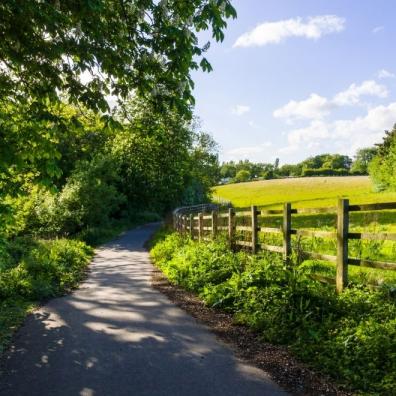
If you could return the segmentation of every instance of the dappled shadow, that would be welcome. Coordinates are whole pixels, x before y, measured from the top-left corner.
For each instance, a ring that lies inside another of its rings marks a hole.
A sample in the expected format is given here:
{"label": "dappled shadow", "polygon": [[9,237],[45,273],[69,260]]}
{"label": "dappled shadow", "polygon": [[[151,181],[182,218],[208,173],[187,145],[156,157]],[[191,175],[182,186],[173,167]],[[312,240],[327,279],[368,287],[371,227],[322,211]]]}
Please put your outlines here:
{"label": "dappled shadow", "polygon": [[4,363],[0,386],[1,395],[164,395],[274,395],[283,393],[271,383],[263,372],[237,361],[230,350],[221,344],[205,329],[150,286],[151,265],[142,245],[154,228],[150,226],[127,233],[116,241],[97,251],[88,278],[74,294],[53,300],[40,310],[29,317],[17,335],[12,349]]}

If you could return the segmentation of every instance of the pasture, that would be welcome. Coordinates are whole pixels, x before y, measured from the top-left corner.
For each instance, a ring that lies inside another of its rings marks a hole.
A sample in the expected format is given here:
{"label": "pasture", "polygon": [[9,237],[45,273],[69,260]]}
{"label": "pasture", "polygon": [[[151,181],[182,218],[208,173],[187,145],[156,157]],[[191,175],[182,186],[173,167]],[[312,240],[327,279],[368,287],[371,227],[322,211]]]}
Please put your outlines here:
{"label": "pasture", "polygon": [[[283,202],[291,202],[293,208],[311,208],[336,207],[338,198],[349,198],[352,204],[388,202],[396,201],[396,192],[377,193],[373,191],[373,187],[369,178],[365,176],[351,177],[321,177],[282,179],[225,185],[214,188],[214,201],[225,200],[230,201],[237,208],[255,205],[267,209],[281,209]],[[350,215],[350,232],[392,233],[396,232],[396,210],[384,210],[373,212],[355,212]],[[352,257],[383,261],[396,262],[396,245],[395,241],[375,240],[354,240],[349,242],[349,249]],[[297,229],[331,231],[335,231],[337,223],[336,213],[318,213],[310,214],[294,215],[292,219],[292,227]],[[396,271],[385,271],[374,269],[351,267],[351,279],[358,282],[379,284],[384,283],[396,283]],[[303,237],[298,239],[294,236],[291,241],[294,246],[301,245],[306,250],[332,255],[336,254],[337,244],[336,239]],[[324,275],[335,275],[335,266],[322,260],[308,260],[304,265],[312,267],[312,271]],[[282,216],[266,216],[260,219],[260,226],[280,228],[282,224]],[[272,245],[282,245],[282,237],[277,235],[264,233],[259,236],[259,242]],[[237,221],[242,225],[249,225],[251,220],[241,218]]]}
{"label": "pasture", "polygon": [[383,202],[396,201],[396,192],[391,192],[381,193],[375,192],[372,184],[368,176],[345,176],[341,177],[313,177],[297,178],[279,179],[232,184],[213,187],[213,199],[215,202],[221,200],[230,201],[236,207],[245,207],[254,205],[271,208],[279,208],[283,202],[291,202],[296,208],[334,206],[339,198],[349,198],[352,204]]}

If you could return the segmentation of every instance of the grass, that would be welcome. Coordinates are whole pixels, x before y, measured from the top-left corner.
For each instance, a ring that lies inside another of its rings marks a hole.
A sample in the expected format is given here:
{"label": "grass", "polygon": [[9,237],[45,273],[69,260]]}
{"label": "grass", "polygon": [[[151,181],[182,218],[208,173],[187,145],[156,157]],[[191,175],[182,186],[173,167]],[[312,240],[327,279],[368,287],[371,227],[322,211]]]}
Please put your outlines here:
{"label": "grass", "polygon": [[26,315],[42,301],[53,297],[62,295],[77,286],[79,282],[83,277],[87,266],[93,254],[93,250],[83,242],[65,239],[47,240],[37,240],[30,237],[20,237],[8,242],[3,246],[0,257],[0,354],[5,350],[14,332],[23,321]]}
{"label": "grass", "polygon": [[[154,239],[151,254],[156,264],[172,282],[198,294],[207,305],[233,313],[236,321],[248,325],[260,333],[264,341],[286,345],[301,359],[318,370],[329,375],[336,381],[363,395],[395,395],[396,371],[396,300],[395,291],[386,287],[371,290],[360,283],[360,275],[354,271],[352,277],[356,282],[340,294],[336,294],[334,287],[311,280],[310,275],[320,263],[310,262],[300,266],[283,264],[281,257],[268,254],[252,255],[242,252],[231,252],[225,239],[219,238],[215,241],[200,243],[175,233],[171,234],[161,233]],[[334,271],[323,262],[321,270],[329,275]]]}
{"label": "grass", "polygon": [[262,206],[270,208],[279,208],[283,202],[291,202],[295,208],[316,207],[328,207],[335,206],[338,198],[350,198],[351,204],[396,201],[396,192],[377,193],[373,191],[373,186],[368,176],[346,176],[344,177],[314,177],[283,179],[279,179],[232,184],[218,186],[213,189],[213,201],[224,200],[229,201],[236,207],[246,207],[252,205]]}
{"label": "grass", "polygon": [[[316,177],[261,181],[219,186],[214,189],[214,199],[230,200],[237,207],[245,207],[252,204],[266,208],[281,208],[283,202],[292,202],[293,207],[297,208],[312,207],[335,207],[338,198],[349,197],[351,204],[396,201],[396,192],[375,193],[368,177],[354,176],[352,177]],[[350,213],[350,231],[375,233],[382,232],[396,232],[396,211],[354,212]],[[396,262],[396,241],[387,241],[351,240],[349,244],[349,256],[362,259]],[[336,231],[337,220],[336,213],[322,214],[292,215],[292,228],[298,229]],[[396,286],[396,271],[372,269],[349,266],[350,281],[361,283],[367,282],[376,285],[385,283]],[[299,240],[293,235],[292,242],[295,248],[299,244],[304,250],[333,255],[337,255],[336,239],[303,237]],[[306,265],[311,267],[311,271],[326,276],[335,276],[335,265],[318,261],[308,260]],[[281,228],[283,216],[267,216],[259,218],[259,226]],[[282,246],[282,236],[277,234],[259,233],[259,242],[271,245]],[[237,225],[250,225],[250,217],[237,217]],[[242,240],[249,236],[241,231],[236,238]]]}

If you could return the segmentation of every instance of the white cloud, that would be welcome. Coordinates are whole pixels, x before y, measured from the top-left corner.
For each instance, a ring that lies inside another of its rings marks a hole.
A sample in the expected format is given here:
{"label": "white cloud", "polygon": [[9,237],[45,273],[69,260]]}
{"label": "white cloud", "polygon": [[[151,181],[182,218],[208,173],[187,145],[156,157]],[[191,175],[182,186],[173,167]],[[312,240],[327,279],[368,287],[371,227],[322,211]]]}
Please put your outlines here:
{"label": "white cloud", "polygon": [[308,127],[301,128],[292,130],[288,135],[288,141],[289,145],[295,146],[299,146],[302,142],[312,142],[313,140],[324,139],[329,137],[329,130],[328,126],[325,122],[317,120],[313,120]]}
{"label": "white cloud", "polygon": [[339,93],[334,97],[333,101],[338,105],[355,105],[359,103],[361,96],[376,96],[380,98],[384,98],[388,96],[388,91],[386,87],[377,83],[373,80],[368,80],[358,85],[354,84],[356,83],[351,84],[346,90]]}
{"label": "white cloud", "polygon": [[303,19],[301,17],[273,22],[265,22],[259,25],[252,30],[241,35],[234,44],[234,47],[243,47],[262,46],[270,44],[277,44],[291,37],[302,37],[316,40],[327,34],[341,32],[345,27],[345,19],[334,15],[322,15]]}
{"label": "white cloud", "polygon": [[319,95],[312,93],[306,100],[298,101],[293,100],[289,101],[286,105],[278,109],[273,112],[273,116],[276,118],[283,118],[291,121],[295,119],[318,119],[322,118],[329,113],[334,106],[328,99]]}
{"label": "white cloud", "polygon": [[396,120],[396,101],[386,106],[382,105],[369,109],[366,115],[347,120],[338,120],[331,122],[327,122],[320,120],[313,120],[307,127],[291,130],[288,134],[288,145],[278,151],[283,154],[288,154],[298,151],[304,144],[304,149],[308,147],[320,147],[324,144],[332,143],[338,147],[343,147],[344,152],[351,155],[355,153],[358,148],[370,146],[377,142],[380,142],[385,130],[391,129]]}
{"label": "white cloud", "polygon": [[232,113],[238,116],[244,115],[245,114],[249,112],[250,112],[250,107],[245,105],[237,105],[232,109]]}
{"label": "white cloud", "polygon": [[310,94],[308,98],[300,101],[292,100],[282,107],[277,109],[272,113],[275,118],[287,119],[285,120],[289,123],[301,119],[307,119],[318,120],[322,119],[329,114],[331,110],[341,106],[352,105],[358,105],[362,96],[375,96],[380,98],[384,98],[388,96],[388,91],[385,86],[377,83],[373,80],[368,80],[358,84],[351,84],[347,89],[336,94],[333,99],[328,99],[315,93]]}
{"label": "white cloud", "polygon": [[378,26],[372,29],[372,33],[374,33],[375,34],[380,32],[384,30],[384,26]]}
{"label": "white cloud", "polygon": [[396,77],[396,75],[393,73],[385,69],[382,69],[378,71],[377,76],[379,79],[394,78]]}

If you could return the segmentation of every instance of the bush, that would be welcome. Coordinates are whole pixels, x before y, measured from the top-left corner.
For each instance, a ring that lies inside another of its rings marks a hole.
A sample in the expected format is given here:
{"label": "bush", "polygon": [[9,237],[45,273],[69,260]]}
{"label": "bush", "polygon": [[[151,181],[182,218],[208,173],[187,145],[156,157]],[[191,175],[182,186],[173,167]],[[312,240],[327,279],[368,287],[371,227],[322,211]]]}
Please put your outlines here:
{"label": "bush", "polygon": [[29,238],[19,238],[8,244],[8,261],[3,261],[0,268],[0,301],[9,298],[22,298],[28,300],[39,300],[58,295],[76,286],[82,276],[91,256],[92,250],[82,242],[62,239],[47,241],[36,241]]}
{"label": "bush", "polygon": [[60,239],[49,241],[40,241],[25,237],[16,239],[6,245],[0,257],[0,353],[3,351],[16,327],[21,324],[27,313],[38,301],[63,294],[76,286],[84,275],[85,270],[92,255],[92,249],[82,242],[72,240]]}
{"label": "bush", "polygon": [[[117,172],[117,166],[110,156],[97,156],[90,162],[80,162],[61,191],[57,193],[43,188],[33,190],[24,206],[29,207],[26,211],[24,228],[20,230],[21,234],[30,233],[37,236],[46,237],[52,237],[74,235],[88,228],[110,227],[112,221],[121,215],[126,203],[126,197],[118,191],[117,184],[121,182]],[[19,208],[18,212],[23,213]]]}
{"label": "bush", "polygon": [[377,154],[369,164],[369,173],[378,191],[389,190],[396,191],[396,123],[391,132],[385,130],[385,136],[382,143],[377,145]]}
{"label": "bush", "polygon": [[349,170],[341,168],[340,169],[324,168],[320,168],[316,169],[306,168],[307,169],[303,169],[302,174],[303,177],[316,176],[345,176],[349,174]]}
{"label": "bush", "polygon": [[245,170],[241,170],[237,172],[236,175],[233,180],[236,183],[242,182],[246,182],[250,180],[251,179],[251,175],[249,171]]}
{"label": "bush", "polygon": [[360,286],[347,289],[342,295],[337,295],[333,287],[311,280],[305,267],[286,267],[279,257],[271,254],[252,256],[241,252],[234,254],[229,250],[225,241],[198,243],[175,234],[163,235],[154,242],[151,254],[156,263],[171,281],[199,294],[206,304],[224,309],[234,313],[237,320],[261,332],[264,340],[289,345],[297,356],[341,382],[361,391],[382,394],[391,394],[396,380],[396,309],[395,298],[385,289],[374,293]]}
{"label": "bush", "polygon": [[390,150],[388,154],[385,158],[378,156],[374,157],[374,158],[369,165],[369,173],[374,183],[376,191],[396,190],[396,140]]}

